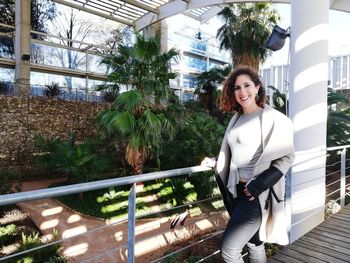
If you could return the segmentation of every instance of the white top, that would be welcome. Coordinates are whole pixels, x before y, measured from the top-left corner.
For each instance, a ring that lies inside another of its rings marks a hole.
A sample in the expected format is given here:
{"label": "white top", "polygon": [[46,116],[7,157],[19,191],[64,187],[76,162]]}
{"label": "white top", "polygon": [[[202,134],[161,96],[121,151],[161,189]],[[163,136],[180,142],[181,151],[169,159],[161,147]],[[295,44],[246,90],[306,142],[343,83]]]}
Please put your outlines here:
{"label": "white top", "polygon": [[232,129],[228,132],[227,136],[227,140],[231,151],[231,167],[235,167],[238,171],[239,179],[244,181],[248,181],[254,177],[253,172],[256,164],[263,151],[262,143],[261,128],[261,119],[262,109],[260,109],[254,113],[246,114],[242,114],[237,121]]}

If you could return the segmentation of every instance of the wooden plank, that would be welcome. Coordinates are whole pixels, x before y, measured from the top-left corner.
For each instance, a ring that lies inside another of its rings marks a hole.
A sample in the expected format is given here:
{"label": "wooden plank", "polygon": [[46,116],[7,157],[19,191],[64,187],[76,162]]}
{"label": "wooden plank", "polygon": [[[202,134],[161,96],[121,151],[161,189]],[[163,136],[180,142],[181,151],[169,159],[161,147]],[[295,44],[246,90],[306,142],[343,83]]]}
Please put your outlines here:
{"label": "wooden plank", "polygon": [[303,262],[312,263],[323,263],[327,262],[332,263],[341,263],[350,262],[350,205],[347,205],[338,213],[332,216],[317,227],[303,236],[292,244],[286,247],[270,258],[268,260],[269,263],[280,263],[278,262],[291,263]]}
{"label": "wooden plank", "polygon": [[[319,226],[318,225],[317,230],[322,231],[328,233],[336,234],[337,235],[347,238],[349,237],[349,234],[343,231],[339,230],[337,230],[321,226]],[[350,243],[350,240],[349,241]]]}
{"label": "wooden plank", "polygon": [[333,218],[331,222],[334,226],[335,225],[346,228],[346,229],[350,229],[350,226],[346,224],[347,223],[343,220],[341,220],[337,218]]}
{"label": "wooden plank", "polygon": [[283,261],[280,261],[273,258],[269,257],[267,260],[268,263],[281,263],[282,262],[283,263]]}
{"label": "wooden plank", "polygon": [[343,213],[350,214],[350,206],[349,205],[344,207],[337,213]]}
{"label": "wooden plank", "polygon": [[311,245],[307,242],[299,240],[297,242],[292,245],[294,245],[302,247],[307,253],[305,254],[311,253],[311,251],[313,251],[313,255],[311,256],[316,256],[320,259],[325,260],[329,262],[336,263],[340,263],[349,262],[345,260],[349,260],[349,255],[344,254],[338,251],[333,250],[325,247]]}
{"label": "wooden plank", "polygon": [[339,252],[343,254],[346,254],[349,259],[350,257],[350,249],[342,247],[338,245],[328,242],[324,241],[314,238],[306,236],[304,236],[298,240],[309,243],[311,245],[318,246],[324,248],[328,248]]}
{"label": "wooden plank", "polygon": [[319,226],[322,227],[328,228],[332,229],[342,231],[346,233],[349,233],[350,235],[350,228],[345,228],[341,226],[334,224],[331,222],[326,222],[328,223],[323,223]]}
{"label": "wooden plank", "polygon": [[329,218],[332,218],[332,216],[339,215],[348,215],[346,216],[350,215],[350,209],[342,209],[337,213],[336,213]]}
{"label": "wooden plank", "polygon": [[313,233],[318,234],[324,236],[326,236],[334,239],[337,240],[347,243],[350,245],[350,237],[344,237],[336,235],[336,234],[324,232],[322,231],[320,231],[316,228],[312,230]]}
{"label": "wooden plank", "polygon": [[[307,263],[309,262],[304,260],[307,260],[303,255],[299,256],[300,255],[295,256],[291,255],[286,255],[282,253],[282,249],[279,253],[273,256],[273,259],[275,259],[282,262],[287,263],[298,263],[303,262]],[[293,254],[292,252],[291,254]]]}
{"label": "wooden plank", "polygon": [[332,217],[332,218],[341,219],[339,220],[349,221],[350,219],[350,215],[344,214],[337,214]]}
{"label": "wooden plank", "polygon": [[342,215],[349,216],[350,214],[350,210],[342,210],[337,213],[334,214],[329,218],[333,218],[331,217],[338,215]]}
{"label": "wooden plank", "polygon": [[307,233],[305,236],[317,239],[325,242],[332,243],[347,249],[350,249],[350,244],[346,242],[343,242],[338,240],[334,240],[334,239],[327,236],[320,235],[312,232],[313,233]]}
{"label": "wooden plank", "polygon": [[[306,258],[308,262],[320,263],[329,262],[329,261],[323,259],[323,256],[325,255],[316,252],[309,249],[305,249],[305,248],[293,243],[293,245],[289,247],[290,250],[298,252],[304,256],[304,258]],[[336,263],[342,263],[340,262],[333,262]]]}
{"label": "wooden plank", "polygon": [[281,250],[280,253],[286,256],[292,257],[293,258],[302,262],[313,263],[323,263],[326,262],[313,257],[309,257],[305,256],[305,254],[301,251],[297,251],[299,250],[294,249],[293,245],[290,245],[287,250]]}

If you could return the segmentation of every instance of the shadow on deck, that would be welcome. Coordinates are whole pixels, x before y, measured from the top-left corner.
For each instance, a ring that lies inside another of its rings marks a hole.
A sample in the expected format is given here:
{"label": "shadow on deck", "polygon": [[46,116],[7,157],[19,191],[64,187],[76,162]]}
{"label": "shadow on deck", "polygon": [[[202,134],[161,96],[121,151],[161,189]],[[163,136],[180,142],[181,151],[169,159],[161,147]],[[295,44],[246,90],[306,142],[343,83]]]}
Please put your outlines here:
{"label": "shadow on deck", "polygon": [[269,263],[278,263],[282,262],[289,263],[298,263],[302,262],[311,263],[323,263],[327,262],[332,263],[339,263],[350,262],[350,205],[347,205],[339,212],[328,219],[296,241],[291,244],[280,251],[268,260]]}

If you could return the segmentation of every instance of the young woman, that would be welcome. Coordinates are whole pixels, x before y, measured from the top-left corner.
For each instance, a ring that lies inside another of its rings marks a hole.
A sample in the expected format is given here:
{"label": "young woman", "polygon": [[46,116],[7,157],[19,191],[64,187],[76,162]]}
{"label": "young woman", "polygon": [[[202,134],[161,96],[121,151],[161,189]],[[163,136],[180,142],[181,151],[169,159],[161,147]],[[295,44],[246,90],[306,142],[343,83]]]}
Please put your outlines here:
{"label": "young woman", "polygon": [[[263,263],[267,261],[263,242],[277,243],[283,245],[288,244],[288,237],[284,206],[285,182],[285,175],[294,162],[293,129],[291,121],[284,115],[265,104],[266,98],[264,87],[257,73],[250,68],[239,68],[229,75],[224,84],[223,94],[220,107],[227,112],[234,110],[237,112],[231,120],[227,128],[216,164],[216,179],[223,197],[223,201],[230,216],[223,238],[221,246],[221,254],[225,262],[243,262],[241,254],[243,247],[247,244],[250,263]],[[207,165],[214,164],[208,158],[201,163]]]}

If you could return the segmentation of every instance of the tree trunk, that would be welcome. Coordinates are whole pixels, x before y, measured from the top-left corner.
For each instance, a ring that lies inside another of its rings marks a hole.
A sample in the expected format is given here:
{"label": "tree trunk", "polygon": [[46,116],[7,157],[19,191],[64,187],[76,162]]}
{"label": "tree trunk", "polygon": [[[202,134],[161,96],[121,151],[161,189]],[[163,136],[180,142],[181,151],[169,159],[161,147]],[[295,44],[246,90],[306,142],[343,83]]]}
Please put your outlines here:
{"label": "tree trunk", "polygon": [[234,69],[241,67],[249,66],[250,67],[257,71],[259,71],[259,66],[260,62],[259,58],[255,58],[248,54],[245,53],[240,55],[235,55],[235,57],[233,59],[233,63]]}

